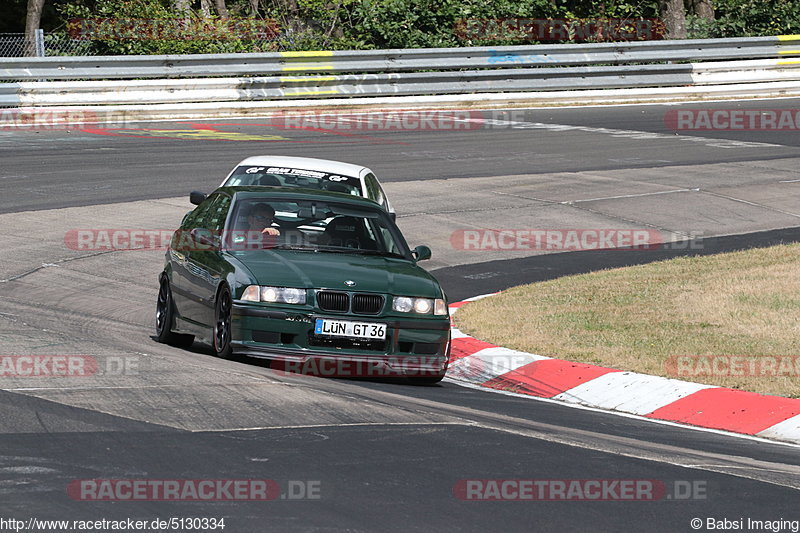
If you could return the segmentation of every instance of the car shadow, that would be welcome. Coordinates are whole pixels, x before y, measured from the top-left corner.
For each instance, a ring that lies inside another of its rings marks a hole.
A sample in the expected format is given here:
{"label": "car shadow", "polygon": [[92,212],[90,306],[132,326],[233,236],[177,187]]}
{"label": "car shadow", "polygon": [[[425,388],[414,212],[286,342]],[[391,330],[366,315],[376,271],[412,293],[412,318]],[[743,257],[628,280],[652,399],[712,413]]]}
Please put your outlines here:
{"label": "car shadow", "polygon": [[[304,365],[300,372],[290,369],[281,361],[260,357],[255,357],[236,354],[227,360],[255,367],[269,369],[278,376],[282,375],[290,377],[306,377],[358,383],[367,383],[401,385],[416,387],[431,387],[442,386],[442,383],[420,383],[404,376],[366,375],[336,375],[314,366]],[[197,341],[188,347],[175,347],[190,353],[216,358],[213,349],[210,345]],[[152,335],[150,337],[154,342],[158,342],[156,336]]]}

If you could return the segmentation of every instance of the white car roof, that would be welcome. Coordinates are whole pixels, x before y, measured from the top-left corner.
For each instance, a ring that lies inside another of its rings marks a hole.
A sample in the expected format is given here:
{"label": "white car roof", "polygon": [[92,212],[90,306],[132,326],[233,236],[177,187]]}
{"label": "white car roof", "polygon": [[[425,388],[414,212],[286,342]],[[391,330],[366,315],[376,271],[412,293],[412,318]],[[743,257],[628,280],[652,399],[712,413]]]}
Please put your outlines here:
{"label": "white car roof", "polygon": [[247,158],[240,162],[237,166],[247,165],[268,166],[277,166],[306,169],[311,170],[317,170],[334,174],[340,174],[360,178],[362,171],[372,172],[367,168],[362,166],[337,161],[321,159],[301,157],[262,155]]}

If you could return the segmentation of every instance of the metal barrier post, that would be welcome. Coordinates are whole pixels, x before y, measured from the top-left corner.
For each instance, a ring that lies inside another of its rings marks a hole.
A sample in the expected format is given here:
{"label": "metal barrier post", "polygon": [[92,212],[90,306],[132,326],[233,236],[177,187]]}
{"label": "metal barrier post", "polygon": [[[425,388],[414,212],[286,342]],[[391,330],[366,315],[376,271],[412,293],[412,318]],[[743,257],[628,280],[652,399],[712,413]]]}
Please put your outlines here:
{"label": "metal barrier post", "polygon": [[35,48],[37,57],[45,57],[45,52],[44,33],[43,29],[39,28],[40,29],[36,29],[35,36]]}

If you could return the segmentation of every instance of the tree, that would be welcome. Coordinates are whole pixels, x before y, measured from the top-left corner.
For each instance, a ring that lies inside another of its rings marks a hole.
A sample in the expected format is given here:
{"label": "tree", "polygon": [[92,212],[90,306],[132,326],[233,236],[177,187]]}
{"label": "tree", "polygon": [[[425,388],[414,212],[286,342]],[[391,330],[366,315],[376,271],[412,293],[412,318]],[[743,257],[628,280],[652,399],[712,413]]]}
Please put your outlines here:
{"label": "tree", "polygon": [[25,56],[37,56],[36,45],[36,32],[40,27],[42,11],[44,6],[45,0],[28,0],[26,15],[25,38]]}
{"label": "tree", "polygon": [[190,12],[191,8],[191,0],[173,0],[172,4],[175,12],[180,16],[186,16]]}
{"label": "tree", "polygon": [[300,19],[300,8],[297,0],[276,0],[276,4],[279,10],[283,15],[283,26],[293,31],[301,31],[306,27]]}
{"label": "tree", "polygon": [[215,5],[218,13],[221,18],[225,19],[229,18],[229,13],[226,5],[225,0],[215,0]]}
{"label": "tree", "polygon": [[671,39],[682,39],[686,38],[685,16],[685,10],[683,0],[659,0],[659,9],[661,17],[665,24],[667,32],[667,37]]}
{"label": "tree", "polygon": [[715,20],[715,15],[714,8],[712,4],[712,0],[686,0],[688,12],[704,19],[711,20]]}

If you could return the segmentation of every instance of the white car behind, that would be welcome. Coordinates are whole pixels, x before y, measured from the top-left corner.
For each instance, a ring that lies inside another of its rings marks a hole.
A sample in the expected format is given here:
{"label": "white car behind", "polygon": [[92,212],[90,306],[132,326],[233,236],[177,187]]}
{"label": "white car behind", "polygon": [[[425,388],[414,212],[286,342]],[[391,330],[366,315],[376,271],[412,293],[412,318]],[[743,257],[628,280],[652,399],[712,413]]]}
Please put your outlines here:
{"label": "white car behind", "polygon": [[395,212],[374,173],[367,167],[336,161],[313,158],[265,155],[250,157],[240,162],[223,181],[220,186],[237,186],[254,185],[292,187],[299,187],[340,192],[368,198],[379,204],[394,217]]}

